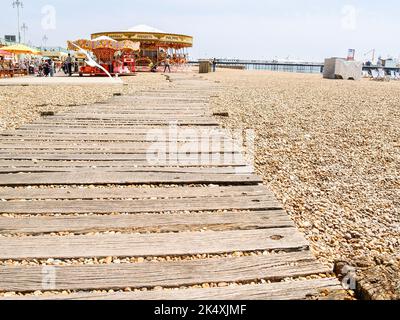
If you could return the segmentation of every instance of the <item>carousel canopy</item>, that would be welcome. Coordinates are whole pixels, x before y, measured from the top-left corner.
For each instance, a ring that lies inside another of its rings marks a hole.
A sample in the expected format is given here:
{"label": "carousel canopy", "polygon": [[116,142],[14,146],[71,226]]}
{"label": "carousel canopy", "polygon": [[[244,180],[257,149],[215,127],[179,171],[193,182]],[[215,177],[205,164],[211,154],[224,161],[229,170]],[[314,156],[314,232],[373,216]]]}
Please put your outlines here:
{"label": "carousel canopy", "polygon": [[138,25],[127,30],[117,31],[103,32],[92,34],[92,39],[97,39],[100,37],[108,37],[118,41],[128,40],[141,43],[141,49],[150,48],[173,48],[178,49],[192,47],[193,45],[193,37],[185,35],[180,34],[168,33],[158,29],[145,25]]}
{"label": "carousel canopy", "polygon": [[98,37],[92,40],[99,41],[103,41],[101,40],[105,41],[103,40],[108,41],[117,41],[107,36],[101,36],[99,37]]}
{"label": "carousel canopy", "polygon": [[147,25],[141,24],[143,25],[138,25],[134,27],[130,28],[124,31],[129,32],[136,32],[153,33],[167,33],[163,31],[152,27]]}
{"label": "carousel canopy", "polygon": [[102,49],[106,49],[112,51],[138,51],[140,48],[140,42],[124,41],[117,41],[107,37],[99,37],[92,40],[81,39],[74,41],[68,41],[68,49],[77,51],[80,47],[85,50],[93,51]]}

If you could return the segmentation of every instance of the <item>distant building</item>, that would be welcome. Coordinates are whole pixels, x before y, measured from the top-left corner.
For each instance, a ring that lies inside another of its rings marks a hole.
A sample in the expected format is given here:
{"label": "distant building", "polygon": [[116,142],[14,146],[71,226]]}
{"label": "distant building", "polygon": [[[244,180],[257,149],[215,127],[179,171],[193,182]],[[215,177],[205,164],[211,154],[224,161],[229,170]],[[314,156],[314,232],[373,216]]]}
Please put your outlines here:
{"label": "distant building", "polygon": [[42,56],[51,58],[59,60],[63,60],[67,57],[68,53],[68,51],[66,48],[60,47],[41,47],[43,48],[38,48],[41,52],[41,54]]}
{"label": "distant building", "polygon": [[391,58],[387,58],[387,59],[380,58],[378,64],[379,65],[386,68],[396,68],[398,67],[398,63],[395,59]]}

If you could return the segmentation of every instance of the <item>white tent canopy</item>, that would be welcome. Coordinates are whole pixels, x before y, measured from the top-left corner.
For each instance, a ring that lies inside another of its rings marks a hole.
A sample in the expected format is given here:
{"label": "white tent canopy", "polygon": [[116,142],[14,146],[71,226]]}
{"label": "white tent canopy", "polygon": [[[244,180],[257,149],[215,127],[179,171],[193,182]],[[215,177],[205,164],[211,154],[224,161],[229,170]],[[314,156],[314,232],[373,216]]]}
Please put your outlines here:
{"label": "white tent canopy", "polygon": [[124,31],[131,32],[136,32],[153,33],[167,33],[163,31],[149,26],[147,25],[141,24],[143,25],[138,25],[128,29]]}
{"label": "white tent canopy", "polygon": [[113,41],[117,41],[107,36],[101,36],[96,38],[93,40],[99,41],[104,40]]}

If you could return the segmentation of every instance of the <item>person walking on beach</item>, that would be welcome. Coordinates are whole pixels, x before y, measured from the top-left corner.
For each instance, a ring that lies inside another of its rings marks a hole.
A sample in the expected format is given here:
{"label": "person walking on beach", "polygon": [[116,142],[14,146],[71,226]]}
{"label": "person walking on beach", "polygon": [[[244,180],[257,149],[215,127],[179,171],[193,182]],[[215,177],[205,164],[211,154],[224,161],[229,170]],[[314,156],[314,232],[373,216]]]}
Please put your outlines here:
{"label": "person walking on beach", "polygon": [[170,73],[171,73],[170,62],[170,56],[167,56],[167,57],[164,62],[165,67],[164,70],[164,74],[168,68],[169,72]]}
{"label": "person walking on beach", "polygon": [[217,61],[215,57],[212,62],[213,72],[216,72],[216,69]]}
{"label": "person walking on beach", "polygon": [[68,54],[68,58],[67,56],[65,63],[66,63],[67,74],[68,72],[69,76],[72,76],[72,59],[71,54]]}
{"label": "person walking on beach", "polygon": [[49,59],[49,65],[50,73],[50,77],[54,77],[55,69],[55,64],[53,60],[51,59]]}

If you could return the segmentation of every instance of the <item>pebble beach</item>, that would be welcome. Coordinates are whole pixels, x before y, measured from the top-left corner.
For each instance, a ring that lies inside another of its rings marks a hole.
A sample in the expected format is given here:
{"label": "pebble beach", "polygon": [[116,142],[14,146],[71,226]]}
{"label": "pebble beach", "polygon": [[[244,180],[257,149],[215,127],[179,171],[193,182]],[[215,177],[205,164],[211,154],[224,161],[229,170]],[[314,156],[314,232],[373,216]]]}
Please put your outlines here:
{"label": "pebble beach", "polygon": [[222,70],[204,77],[223,84],[227,88],[213,99],[214,112],[228,112],[230,117],[220,117],[221,124],[230,129],[255,129],[255,166],[259,174],[263,176],[264,182],[279,198],[298,227],[306,236],[319,260],[333,267],[343,264],[355,267],[369,298],[384,299],[400,299],[400,97],[400,81],[378,82],[367,79],[358,82],[322,79],[321,75]]}
{"label": "pebble beach", "polygon": [[[225,88],[212,98],[213,112],[229,114],[218,118],[221,124],[228,129],[251,129],[255,131],[254,165],[266,184],[277,196],[301,232],[306,235],[316,256],[321,262],[334,268],[341,264],[355,267],[367,299],[400,299],[400,98],[399,94],[400,82],[344,81],[324,80],[321,75],[281,73],[257,71],[219,70],[219,72],[200,76],[218,83]],[[166,79],[162,74],[141,74],[124,79],[125,85],[119,88],[102,86],[71,86],[49,87],[42,86],[14,87],[0,87],[0,130],[17,128],[40,117],[41,112],[59,112],[78,105],[86,105],[107,100],[116,93],[127,94],[168,85]]]}

